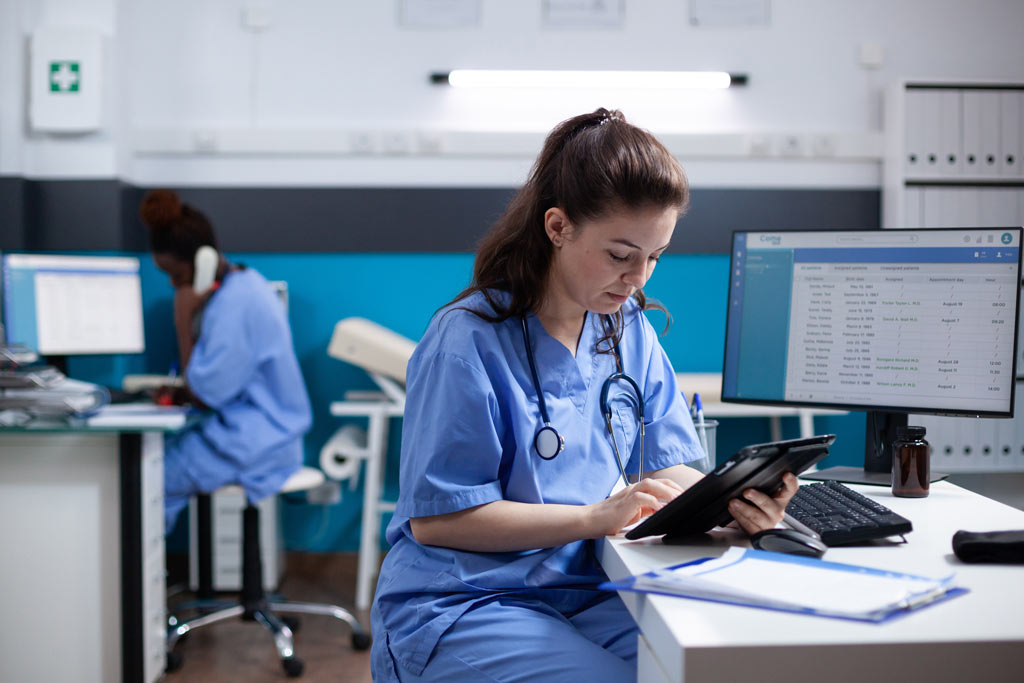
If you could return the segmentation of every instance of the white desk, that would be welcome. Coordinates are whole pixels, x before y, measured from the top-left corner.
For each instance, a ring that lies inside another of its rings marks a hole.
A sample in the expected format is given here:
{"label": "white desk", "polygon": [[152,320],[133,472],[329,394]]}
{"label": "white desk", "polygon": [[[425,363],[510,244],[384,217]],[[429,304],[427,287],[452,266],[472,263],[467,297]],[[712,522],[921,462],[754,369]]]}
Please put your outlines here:
{"label": "white desk", "polygon": [[149,682],[162,676],[166,660],[166,627],[163,510],[163,433],[168,427],[97,428],[56,425],[0,430],[0,542],[4,556],[0,568],[0,681],[74,681],[78,683]]}
{"label": "white desk", "polygon": [[[922,681],[938,683],[1022,681],[1024,666],[1024,567],[1007,565],[965,565],[952,555],[951,538],[956,530],[1024,529],[1023,512],[942,481],[932,485],[931,495],[924,499],[896,499],[883,487],[852,486],[913,521],[914,527],[905,545],[831,548],[825,559],[935,576],[957,571],[959,585],[970,589],[970,593],[878,625],[662,596],[621,593],[640,628],[638,667],[640,681],[701,683],[705,681],[815,681],[871,683]],[[731,530],[716,530],[705,546],[665,546],[656,538],[630,542],[619,536],[606,538],[599,546],[600,560],[612,580],[701,557],[721,554],[730,544],[748,545],[745,535]]]}

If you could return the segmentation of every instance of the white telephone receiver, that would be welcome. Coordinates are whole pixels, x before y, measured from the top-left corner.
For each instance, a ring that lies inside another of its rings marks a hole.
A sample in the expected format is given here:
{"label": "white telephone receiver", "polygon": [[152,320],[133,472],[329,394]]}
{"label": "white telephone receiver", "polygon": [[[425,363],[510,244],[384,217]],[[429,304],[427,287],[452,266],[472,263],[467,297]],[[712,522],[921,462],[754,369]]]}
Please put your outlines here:
{"label": "white telephone receiver", "polygon": [[213,285],[219,263],[219,255],[216,249],[208,245],[202,245],[197,251],[194,258],[194,267],[193,288],[197,294],[203,294]]}

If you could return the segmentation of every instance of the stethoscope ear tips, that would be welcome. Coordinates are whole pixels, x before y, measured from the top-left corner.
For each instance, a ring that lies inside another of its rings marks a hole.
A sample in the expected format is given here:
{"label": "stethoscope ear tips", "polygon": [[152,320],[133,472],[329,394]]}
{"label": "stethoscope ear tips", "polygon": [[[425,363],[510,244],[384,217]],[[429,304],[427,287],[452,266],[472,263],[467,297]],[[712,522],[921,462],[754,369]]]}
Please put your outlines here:
{"label": "stethoscope ear tips", "polygon": [[553,426],[547,425],[537,431],[534,440],[534,447],[539,456],[546,460],[550,460],[556,457],[564,448],[564,439]]}

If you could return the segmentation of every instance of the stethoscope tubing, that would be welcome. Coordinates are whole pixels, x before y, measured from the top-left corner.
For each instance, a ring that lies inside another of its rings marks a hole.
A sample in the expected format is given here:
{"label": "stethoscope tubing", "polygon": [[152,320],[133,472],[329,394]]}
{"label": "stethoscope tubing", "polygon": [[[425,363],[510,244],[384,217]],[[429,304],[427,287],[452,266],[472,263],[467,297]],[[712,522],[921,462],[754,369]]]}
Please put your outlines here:
{"label": "stethoscope tubing", "polygon": [[[643,394],[637,382],[622,370],[623,364],[618,342],[613,347],[619,370],[608,377],[603,383],[600,395],[600,406],[615,453],[616,461],[625,485],[629,484],[612,425],[612,411],[608,396],[612,385],[621,381],[629,385],[634,395],[640,434],[640,478],[643,478],[644,443],[645,427]],[[543,460],[553,460],[564,448],[564,438],[551,423],[541,386],[535,358],[529,336],[528,323],[524,315],[520,318],[525,349],[532,380],[538,399],[538,405],[544,425],[536,433],[533,441],[534,449]]]}

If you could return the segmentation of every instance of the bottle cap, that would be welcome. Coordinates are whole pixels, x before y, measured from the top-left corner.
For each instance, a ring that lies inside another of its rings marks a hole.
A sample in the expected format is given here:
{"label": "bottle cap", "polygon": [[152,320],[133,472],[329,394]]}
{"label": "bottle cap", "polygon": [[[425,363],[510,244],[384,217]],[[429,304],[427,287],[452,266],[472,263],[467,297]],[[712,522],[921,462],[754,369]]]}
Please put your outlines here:
{"label": "bottle cap", "polygon": [[926,428],[922,426],[903,426],[898,428],[897,433],[899,439],[907,438],[918,439],[923,438],[926,434]]}

